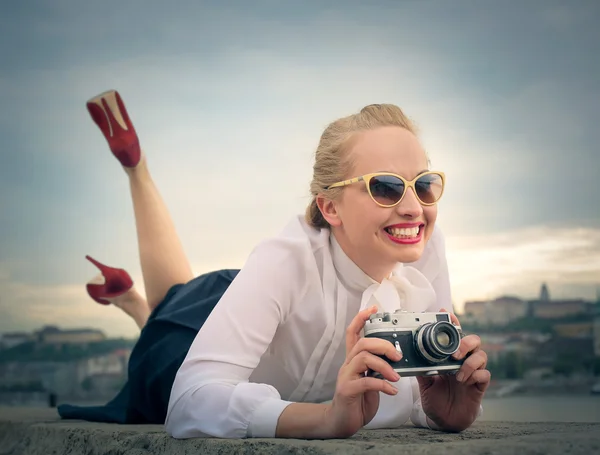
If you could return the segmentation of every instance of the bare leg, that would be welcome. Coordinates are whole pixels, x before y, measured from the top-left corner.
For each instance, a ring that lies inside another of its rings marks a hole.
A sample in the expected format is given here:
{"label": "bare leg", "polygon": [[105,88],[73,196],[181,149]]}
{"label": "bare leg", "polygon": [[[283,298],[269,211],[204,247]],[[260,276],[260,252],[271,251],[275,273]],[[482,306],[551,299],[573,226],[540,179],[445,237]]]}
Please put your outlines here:
{"label": "bare leg", "polygon": [[151,310],[155,308],[173,285],[190,281],[193,277],[193,273],[171,217],[150,175],[144,155],[135,168],[124,168],[129,177],[136,225],[140,259],[148,305]]}
{"label": "bare leg", "polygon": [[92,118],[102,131],[114,156],[121,162],[130,180],[130,187],[135,217],[141,265],[147,300],[150,311],[155,308],[173,285],[190,281],[194,276],[169,213],[150,175],[144,155],[141,150],[137,134],[119,94],[112,89],[95,97],[88,101],[87,106]]}
{"label": "bare leg", "polygon": [[95,265],[101,272],[87,282],[86,287],[89,296],[98,303],[104,305],[108,305],[113,304],[132,317],[141,330],[145,325],[151,312],[147,302],[140,294],[137,290],[131,277],[127,271],[123,269],[109,266],[101,263],[89,255],[85,257]]}
{"label": "bare leg", "polygon": [[151,311],[146,300],[139,293],[135,287],[134,287],[122,295],[111,300],[111,303],[133,318],[140,330],[145,326]]}

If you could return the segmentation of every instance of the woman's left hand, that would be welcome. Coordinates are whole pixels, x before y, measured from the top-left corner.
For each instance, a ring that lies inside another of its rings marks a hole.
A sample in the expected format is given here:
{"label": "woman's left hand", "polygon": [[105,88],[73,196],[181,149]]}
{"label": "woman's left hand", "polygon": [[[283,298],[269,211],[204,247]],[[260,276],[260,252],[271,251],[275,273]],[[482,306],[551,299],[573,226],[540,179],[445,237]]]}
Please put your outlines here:
{"label": "woman's left hand", "polygon": [[[417,377],[419,385],[423,410],[428,418],[430,425],[441,430],[459,432],[469,427],[475,420],[479,414],[481,402],[485,392],[490,383],[491,376],[487,368],[487,355],[481,348],[481,339],[476,335],[468,335],[461,340],[460,349],[452,356],[458,360],[463,359],[470,354],[459,370],[456,375],[444,375],[429,377]],[[458,319],[454,314],[449,314],[454,325],[460,325]]]}

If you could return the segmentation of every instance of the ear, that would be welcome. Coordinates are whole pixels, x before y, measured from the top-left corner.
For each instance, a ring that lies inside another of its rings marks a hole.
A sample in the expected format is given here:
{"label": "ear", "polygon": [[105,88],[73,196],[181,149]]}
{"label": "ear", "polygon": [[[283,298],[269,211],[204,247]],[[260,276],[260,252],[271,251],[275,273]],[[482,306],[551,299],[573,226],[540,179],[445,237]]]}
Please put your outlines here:
{"label": "ear", "polygon": [[320,193],[316,198],[316,203],[326,221],[332,226],[337,227],[343,224],[339,215],[335,201],[327,198]]}

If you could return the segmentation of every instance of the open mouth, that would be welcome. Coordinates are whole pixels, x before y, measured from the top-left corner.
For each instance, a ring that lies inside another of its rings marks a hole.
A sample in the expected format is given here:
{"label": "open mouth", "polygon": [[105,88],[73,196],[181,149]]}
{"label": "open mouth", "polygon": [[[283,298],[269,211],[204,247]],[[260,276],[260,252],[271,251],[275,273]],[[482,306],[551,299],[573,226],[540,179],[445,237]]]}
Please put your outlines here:
{"label": "open mouth", "polygon": [[421,224],[417,226],[405,227],[389,227],[383,228],[389,238],[393,241],[397,243],[418,243],[421,239],[424,228],[424,224]]}

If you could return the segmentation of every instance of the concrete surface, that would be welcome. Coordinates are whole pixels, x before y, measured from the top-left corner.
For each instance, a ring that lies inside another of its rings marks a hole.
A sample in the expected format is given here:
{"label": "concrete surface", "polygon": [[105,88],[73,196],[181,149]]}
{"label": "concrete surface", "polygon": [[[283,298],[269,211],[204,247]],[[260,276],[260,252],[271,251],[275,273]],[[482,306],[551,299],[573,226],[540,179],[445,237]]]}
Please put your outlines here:
{"label": "concrete surface", "polygon": [[479,422],[461,434],[449,434],[416,428],[409,426],[400,429],[362,431],[350,439],[318,441],[275,439],[229,440],[210,439],[176,440],[168,436],[161,426],[151,426],[100,424],[88,422],[60,420],[54,409],[0,408],[0,455],[112,454],[136,455],[165,453],[178,455],[189,454],[330,454],[334,453],[351,454],[458,454],[462,455],[473,454],[596,454],[600,453],[600,423],[539,423]]}

